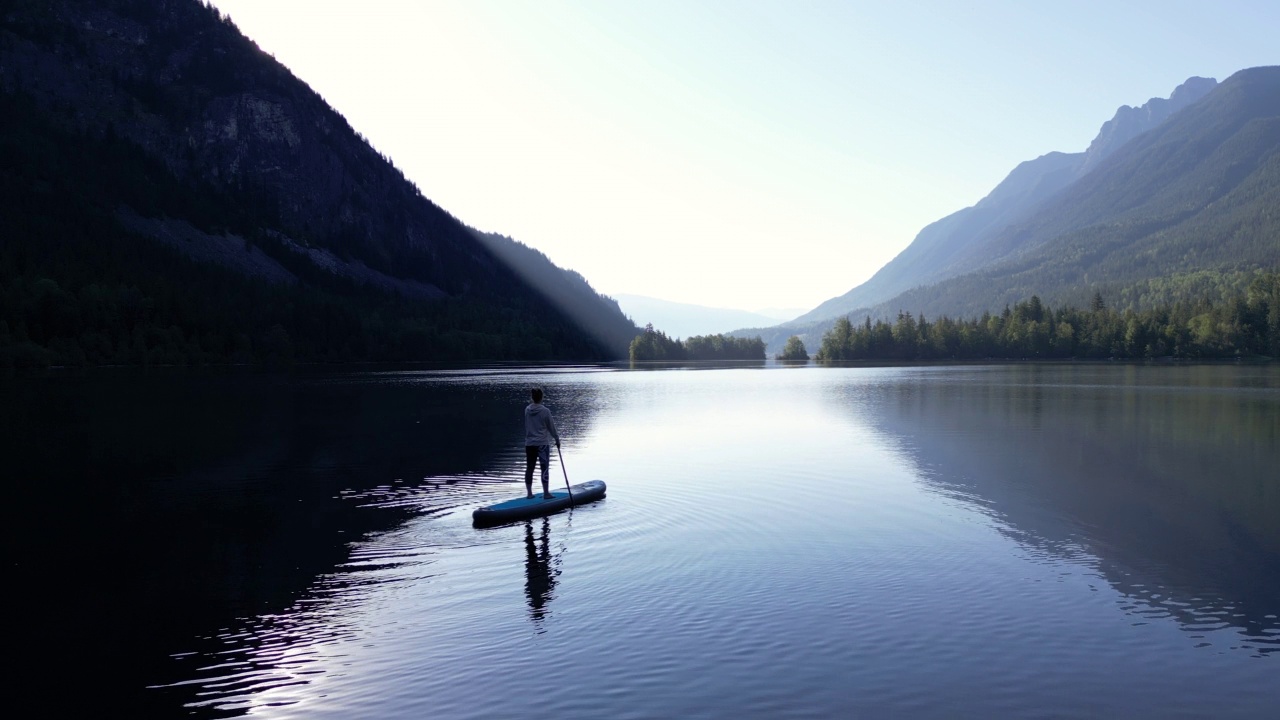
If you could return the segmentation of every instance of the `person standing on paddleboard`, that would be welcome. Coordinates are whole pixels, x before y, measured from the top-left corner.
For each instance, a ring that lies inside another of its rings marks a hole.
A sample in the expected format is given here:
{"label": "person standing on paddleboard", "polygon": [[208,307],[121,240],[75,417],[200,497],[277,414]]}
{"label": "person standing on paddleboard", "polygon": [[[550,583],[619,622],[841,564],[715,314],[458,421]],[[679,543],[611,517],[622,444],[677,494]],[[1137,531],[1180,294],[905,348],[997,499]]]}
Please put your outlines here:
{"label": "person standing on paddleboard", "polygon": [[543,396],[542,390],[536,387],[531,389],[531,403],[524,409],[526,457],[525,481],[527,492],[527,498],[533,499],[532,482],[535,463],[541,462],[541,480],[543,491],[543,498],[550,499],[554,497],[549,490],[549,451],[552,437],[558,449],[560,445],[560,438],[549,409],[541,403]]}

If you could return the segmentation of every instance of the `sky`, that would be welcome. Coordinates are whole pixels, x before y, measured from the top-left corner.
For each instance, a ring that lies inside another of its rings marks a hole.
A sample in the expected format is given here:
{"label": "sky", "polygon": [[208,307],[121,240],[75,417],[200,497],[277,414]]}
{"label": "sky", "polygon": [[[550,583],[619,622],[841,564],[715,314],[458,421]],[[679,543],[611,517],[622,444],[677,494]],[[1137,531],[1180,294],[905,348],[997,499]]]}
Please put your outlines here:
{"label": "sky", "polygon": [[742,310],[813,307],[862,283],[907,246],[925,225],[979,201],[1019,163],[1052,151],[1081,152],[1118,107],[1167,96],[1191,75],[1224,79],[1242,68],[1280,64],[1280,2],[1141,0],[886,2],[823,0],[212,0],[242,31],[320,94],[433,201],[471,227],[512,237],[585,276],[597,291]]}

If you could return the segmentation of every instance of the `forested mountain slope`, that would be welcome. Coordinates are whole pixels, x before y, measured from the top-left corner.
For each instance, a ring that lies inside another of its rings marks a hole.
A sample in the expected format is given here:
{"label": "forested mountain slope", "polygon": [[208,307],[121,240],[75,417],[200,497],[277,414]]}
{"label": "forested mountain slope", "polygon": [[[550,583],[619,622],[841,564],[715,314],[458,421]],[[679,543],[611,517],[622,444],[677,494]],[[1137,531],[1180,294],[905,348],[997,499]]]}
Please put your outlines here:
{"label": "forested mountain slope", "polygon": [[1243,287],[1255,272],[1280,265],[1280,128],[1280,66],[1239,71],[1203,100],[1172,117],[1168,122],[1132,140],[1024,222],[1011,226],[983,245],[981,252],[1005,260],[932,286],[915,289],[871,309],[873,314],[895,313],[899,307],[916,312],[969,316],[1038,294],[1045,302],[1083,304],[1097,292],[1138,308],[1179,299],[1178,286],[1206,274],[1219,278],[1219,285]]}
{"label": "forested mountain slope", "polygon": [[[1112,307],[1141,309],[1163,304],[1242,292],[1261,271],[1280,267],[1280,133],[1280,67],[1264,67],[1240,71],[1156,127],[1136,135],[1015,223],[948,249],[947,262],[955,275],[914,286],[887,299],[847,310],[855,321],[864,316],[893,320],[900,311],[931,317],[971,318],[1038,295],[1046,304],[1084,306],[1099,292]],[[812,318],[812,313],[783,327],[735,331],[735,335],[763,334],[772,352],[791,334],[798,334],[813,348],[834,320]]]}
{"label": "forested mountain slope", "polygon": [[18,0],[0,11],[0,204],[0,364],[255,361],[269,360],[592,359],[623,357],[637,330],[612,301],[593,292],[581,276],[558,269],[545,257],[501,236],[482,238],[429,200],[313,91],[244,36],[216,10],[193,0],[107,0],[92,2]]}
{"label": "forested mountain slope", "polygon": [[1123,106],[1102,127],[1088,149],[1075,153],[1052,152],[1019,165],[995,188],[974,206],[960,210],[925,227],[908,247],[867,281],[841,296],[827,301],[793,321],[798,325],[827,319],[879,304],[906,290],[946,279],[999,260],[984,243],[1011,225],[1030,216],[1061,191],[1095,168],[1130,140],[1160,125],[1170,117],[1200,100],[1218,84],[1213,79],[1192,77],[1175,89],[1169,99],[1153,98],[1140,107]]}
{"label": "forested mountain slope", "polygon": [[1029,214],[1042,203],[1073,181],[1084,160],[1084,153],[1066,153],[1054,152],[1020,164],[1001,184],[976,205],[960,210],[925,227],[908,247],[865,282],[843,295],[827,301],[793,321],[794,325],[826,320],[882,302],[906,290],[956,275],[955,264],[990,235]]}

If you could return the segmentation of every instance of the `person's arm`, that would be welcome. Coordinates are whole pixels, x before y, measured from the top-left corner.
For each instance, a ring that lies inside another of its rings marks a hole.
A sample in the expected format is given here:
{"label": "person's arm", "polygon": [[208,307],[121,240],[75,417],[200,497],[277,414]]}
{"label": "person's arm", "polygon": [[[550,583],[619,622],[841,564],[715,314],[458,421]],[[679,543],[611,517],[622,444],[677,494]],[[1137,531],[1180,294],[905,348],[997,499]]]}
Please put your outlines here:
{"label": "person's arm", "polygon": [[553,418],[548,411],[547,420],[548,429],[555,439],[556,446],[560,447],[560,437]]}

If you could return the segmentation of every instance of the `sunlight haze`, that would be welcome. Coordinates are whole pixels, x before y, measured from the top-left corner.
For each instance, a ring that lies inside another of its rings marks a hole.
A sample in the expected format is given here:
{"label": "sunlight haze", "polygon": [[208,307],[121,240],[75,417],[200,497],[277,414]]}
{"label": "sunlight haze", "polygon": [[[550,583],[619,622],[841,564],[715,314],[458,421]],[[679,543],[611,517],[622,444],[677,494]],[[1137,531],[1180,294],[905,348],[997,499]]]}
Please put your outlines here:
{"label": "sunlight haze", "polygon": [[1191,75],[1223,79],[1245,67],[1274,64],[1280,5],[1260,2],[884,3],[848,2],[622,2],[214,0],[242,31],[319,93],[434,202],[476,229],[504,234],[544,252],[558,265],[578,271],[599,291],[728,308],[811,307],[854,288],[900,252],[926,224],[978,201],[1019,163],[1051,151],[1081,152],[1118,107],[1167,96]]}

